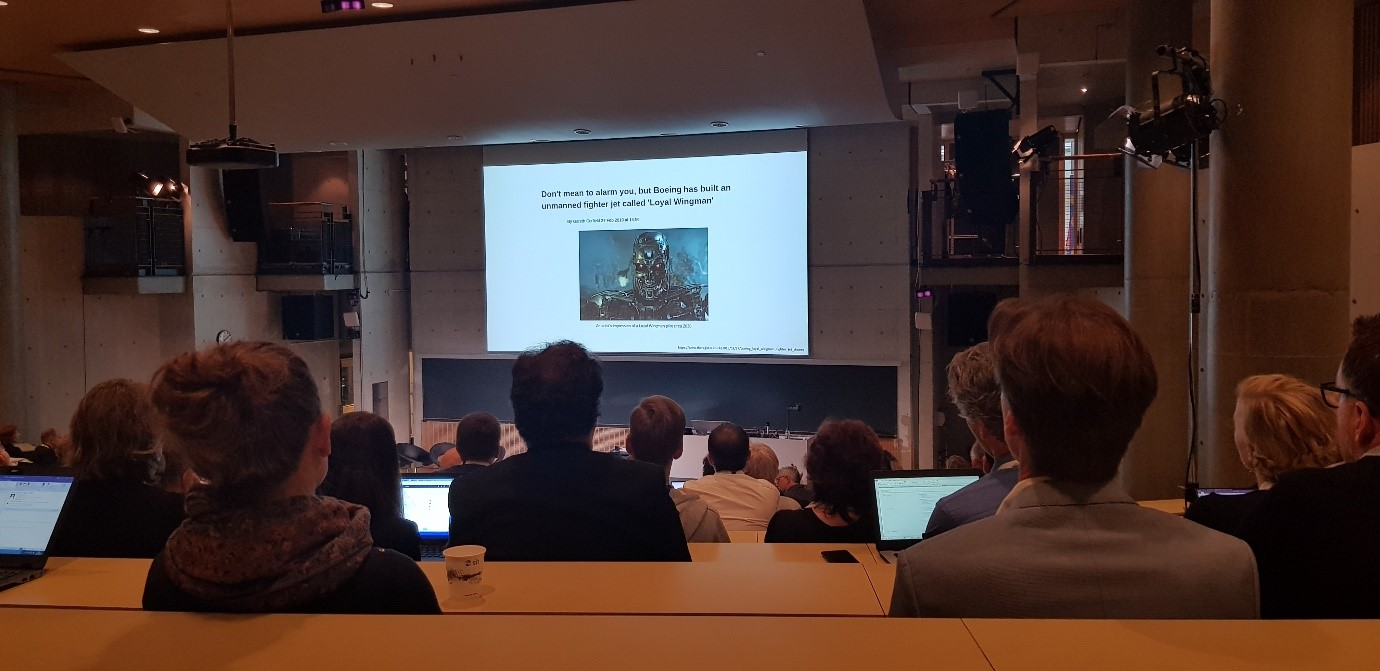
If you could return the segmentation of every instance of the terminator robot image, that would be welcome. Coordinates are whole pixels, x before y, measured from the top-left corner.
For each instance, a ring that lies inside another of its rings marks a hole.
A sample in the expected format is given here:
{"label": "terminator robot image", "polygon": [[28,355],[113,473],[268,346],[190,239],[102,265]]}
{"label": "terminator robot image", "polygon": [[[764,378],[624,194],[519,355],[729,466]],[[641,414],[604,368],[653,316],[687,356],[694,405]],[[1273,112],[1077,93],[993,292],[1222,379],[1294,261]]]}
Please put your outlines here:
{"label": "terminator robot image", "polygon": [[625,230],[617,231],[581,231],[580,236],[580,266],[581,320],[621,320],[704,321],[708,315],[708,228],[685,228],[654,231]]}

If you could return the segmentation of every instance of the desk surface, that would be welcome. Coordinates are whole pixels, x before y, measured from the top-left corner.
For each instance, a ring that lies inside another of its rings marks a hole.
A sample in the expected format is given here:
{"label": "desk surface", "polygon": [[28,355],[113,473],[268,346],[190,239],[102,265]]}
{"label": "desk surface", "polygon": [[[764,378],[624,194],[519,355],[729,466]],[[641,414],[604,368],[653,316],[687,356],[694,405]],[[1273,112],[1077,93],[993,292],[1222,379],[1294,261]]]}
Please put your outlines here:
{"label": "desk surface", "polygon": [[956,671],[992,671],[960,620],[893,620],[845,618],[805,618],[557,616],[530,615],[495,617],[462,615],[450,617],[315,615],[218,616],[130,611],[0,608],[0,620],[22,628],[24,635],[7,637],[3,650],[6,668],[23,669],[255,669],[384,669],[388,668],[575,669],[697,671],[715,668],[769,668],[780,664],[784,644],[791,669],[833,671],[864,666],[891,669],[923,667]]}
{"label": "desk surface", "polygon": [[963,620],[996,671],[1043,671],[1050,668],[1065,671],[1100,671],[1111,668],[1121,671],[1161,671],[1167,669],[1194,669],[1204,671],[1374,669],[1380,656],[1380,621],[1140,621],[1026,620]]}
{"label": "desk surface", "polygon": [[825,563],[821,552],[835,550],[848,550],[861,563],[870,563],[880,561],[869,544],[832,544],[802,543],[798,544],[782,543],[767,544],[759,543],[690,543],[689,546],[693,562],[718,561],[786,562]]}
{"label": "desk surface", "polygon": [[[794,615],[880,616],[886,614],[862,565],[781,561],[768,566],[756,561],[706,561],[681,563],[548,563],[492,562],[485,565],[485,593],[478,599],[462,602],[449,602],[443,562],[421,564],[447,613],[535,613]],[[49,561],[49,573],[39,579],[0,593],[0,606],[139,609],[149,560],[60,558]]]}

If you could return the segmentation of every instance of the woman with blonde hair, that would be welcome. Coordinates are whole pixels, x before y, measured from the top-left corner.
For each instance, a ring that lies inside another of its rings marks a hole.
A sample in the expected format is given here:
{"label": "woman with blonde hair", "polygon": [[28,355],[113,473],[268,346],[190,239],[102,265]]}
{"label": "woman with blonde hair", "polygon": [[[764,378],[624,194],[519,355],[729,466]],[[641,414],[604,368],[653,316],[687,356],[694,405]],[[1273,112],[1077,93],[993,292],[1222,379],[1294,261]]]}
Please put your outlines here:
{"label": "woman with blonde hair", "polygon": [[1209,494],[1195,501],[1184,514],[1186,518],[1223,532],[1235,535],[1243,521],[1255,508],[1280,476],[1294,470],[1325,467],[1339,462],[1341,458],[1334,437],[1334,415],[1324,403],[1315,386],[1286,375],[1254,375],[1238,383],[1234,416],[1234,441],[1241,463],[1254,475],[1257,485],[1255,490],[1238,494]]}
{"label": "woman with blonde hair", "polygon": [[152,402],[164,422],[165,440],[177,448],[199,480],[186,497],[187,518],[149,568],[143,599],[145,609],[209,612],[253,612],[421,614],[441,612],[434,591],[416,563],[402,554],[376,547],[370,531],[370,511],[363,506],[315,494],[327,473],[331,451],[331,421],[322,411],[318,388],[305,362],[287,348],[266,342],[238,342],[173,357],[153,376]]}

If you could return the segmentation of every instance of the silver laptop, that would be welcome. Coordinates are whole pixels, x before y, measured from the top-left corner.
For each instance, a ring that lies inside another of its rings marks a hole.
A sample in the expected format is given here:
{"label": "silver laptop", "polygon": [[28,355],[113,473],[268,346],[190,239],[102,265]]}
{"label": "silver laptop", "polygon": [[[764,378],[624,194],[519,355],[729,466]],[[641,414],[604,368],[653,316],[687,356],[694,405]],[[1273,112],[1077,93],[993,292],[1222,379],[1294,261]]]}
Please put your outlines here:
{"label": "silver laptop", "polygon": [[0,475],[0,590],[26,582],[42,575],[47,559],[46,551],[73,484],[72,476]]}
{"label": "silver laptop", "polygon": [[879,525],[878,551],[885,559],[892,560],[896,552],[909,547],[922,539],[931,516],[939,500],[980,478],[982,473],[977,470],[910,470],[906,471],[877,471],[873,473],[873,491],[876,499]]}
{"label": "silver laptop", "polygon": [[440,560],[448,543],[450,522],[449,503],[449,490],[454,475],[425,474],[404,474],[401,479],[402,511],[403,517],[417,524],[421,541],[422,560]]}

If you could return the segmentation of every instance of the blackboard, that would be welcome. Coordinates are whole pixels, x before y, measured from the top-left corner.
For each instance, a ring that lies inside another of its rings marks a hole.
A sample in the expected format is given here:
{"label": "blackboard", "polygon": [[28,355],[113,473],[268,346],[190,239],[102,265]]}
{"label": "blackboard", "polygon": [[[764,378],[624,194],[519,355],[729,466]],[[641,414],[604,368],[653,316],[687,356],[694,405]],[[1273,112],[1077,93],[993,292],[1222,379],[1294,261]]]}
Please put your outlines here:
{"label": "blackboard", "polygon": [[[685,411],[688,420],[729,420],[745,427],[811,431],[829,417],[863,420],[882,436],[895,436],[897,424],[897,366],[735,363],[683,361],[603,361],[605,387],[600,425],[626,425],[630,412],[644,396],[659,394],[674,398]],[[513,420],[509,399],[512,359],[423,358],[423,420],[452,421],[474,411],[490,412],[504,422]],[[787,406],[801,404],[800,412],[787,412]]]}

